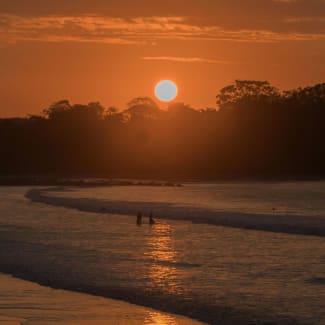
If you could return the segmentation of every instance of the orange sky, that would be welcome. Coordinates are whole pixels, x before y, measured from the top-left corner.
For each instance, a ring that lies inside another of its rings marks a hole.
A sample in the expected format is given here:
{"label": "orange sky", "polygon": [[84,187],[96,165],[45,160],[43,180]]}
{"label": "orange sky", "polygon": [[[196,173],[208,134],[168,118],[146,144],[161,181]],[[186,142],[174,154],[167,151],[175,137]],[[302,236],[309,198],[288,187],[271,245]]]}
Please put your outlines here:
{"label": "orange sky", "polygon": [[0,0],[0,117],[23,116],[29,113],[37,113],[54,101],[67,98],[73,103],[80,102],[99,101],[105,106],[125,107],[125,103],[137,96],[153,96],[154,84],[161,79],[171,79],[177,82],[180,91],[178,99],[198,108],[215,107],[215,95],[220,88],[229,84],[235,79],[249,79],[268,80],[276,86],[286,89],[325,81],[325,0],[166,0],[159,2],[150,0],[76,0],[72,1]]}

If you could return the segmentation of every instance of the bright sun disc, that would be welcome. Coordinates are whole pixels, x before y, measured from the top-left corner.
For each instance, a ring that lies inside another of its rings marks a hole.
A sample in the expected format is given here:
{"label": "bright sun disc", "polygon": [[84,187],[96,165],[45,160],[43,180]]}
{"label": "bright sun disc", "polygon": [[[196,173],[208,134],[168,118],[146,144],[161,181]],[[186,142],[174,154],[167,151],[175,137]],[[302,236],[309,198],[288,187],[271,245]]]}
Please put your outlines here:
{"label": "bright sun disc", "polygon": [[165,102],[169,102],[173,100],[177,97],[178,91],[177,85],[172,81],[168,80],[163,80],[159,82],[158,83],[155,88],[155,94],[157,98],[161,101]]}

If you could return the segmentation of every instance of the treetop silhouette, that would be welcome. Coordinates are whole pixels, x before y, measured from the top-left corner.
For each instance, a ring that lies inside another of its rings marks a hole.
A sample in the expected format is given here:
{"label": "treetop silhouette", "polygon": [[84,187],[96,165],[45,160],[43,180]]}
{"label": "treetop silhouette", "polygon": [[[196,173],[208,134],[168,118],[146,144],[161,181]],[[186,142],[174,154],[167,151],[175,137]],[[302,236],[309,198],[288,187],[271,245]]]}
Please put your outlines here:
{"label": "treetop silhouette", "polygon": [[86,104],[71,104],[67,99],[55,102],[43,111],[43,115],[33,116],[23,119],[0,119],[0,174],[30,174],[94,176],[142,177],[205,178],[210,179],[251,177],[255,178],[325,176],[325,147],[323,143],[325,136],[325,84],[282,92],[265,81],[236,80],[233,84],[221,89],[217,96],[217,108],[195,109],[185,103],[171,103],[166,110],[161,110],[152,99],[145,97],[134,98],[123,111],[112,107],[106,108],[97,102]]}

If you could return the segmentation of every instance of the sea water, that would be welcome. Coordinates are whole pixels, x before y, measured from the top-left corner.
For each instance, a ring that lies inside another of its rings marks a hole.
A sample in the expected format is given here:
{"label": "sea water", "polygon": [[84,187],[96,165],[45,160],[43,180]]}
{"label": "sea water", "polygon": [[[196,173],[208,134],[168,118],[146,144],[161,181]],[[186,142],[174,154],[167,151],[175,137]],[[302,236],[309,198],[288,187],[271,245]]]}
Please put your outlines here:
{"label": "sea water", "polygon": [[[325,217],[325,182],[299,182],[294,183],[253,183],[187,184],[183,187],[160,187],[128,186],[95,188],[51,189],[38,188],[33,190],[41,194],[36,203],[24,196],[31,188],[0,187],[0,270],[50,286],[115,298],[165,311],[184,315],[214,324],[325,324],[325,239],[322,235]],[[259,223],[259,218],[271,221],[276,232],[247,229]],[[293,226],[296,219],[299,224],[299,234],[287,233],[288,227],[276,227],[277,223]],[[303,233],[303,227],[310,228],[310,224],[319,231],[317,236]],[[227,221],[228,227],[220,226],[213,222],[214,215]],[[137,226],[135,216],[139,209],[144,215],[142,226]],[[149,226],[147,216],[152,211],[157,218],[155,225]],[[246,221],[243,228],[237,223],[232,228],[231,217]]]}

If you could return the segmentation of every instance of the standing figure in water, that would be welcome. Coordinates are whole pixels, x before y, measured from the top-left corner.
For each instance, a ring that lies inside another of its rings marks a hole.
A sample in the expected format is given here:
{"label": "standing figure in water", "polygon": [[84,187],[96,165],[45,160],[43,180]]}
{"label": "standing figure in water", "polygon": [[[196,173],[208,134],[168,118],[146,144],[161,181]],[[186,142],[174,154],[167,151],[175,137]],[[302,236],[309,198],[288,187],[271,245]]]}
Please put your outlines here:
{"label": "standing figure in water", "polygon": [[153,214],[154,213],[150,212],[149,219],[149,223],[150,225],[154,225],[155,224],[155,220],[153,218]]}
{"label": "standing figure in water", "polygon": [[137,221],[136,222],[139,227],[142,223],[142,213],[139,211],[137,214]]}

